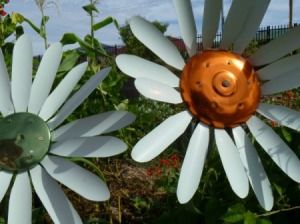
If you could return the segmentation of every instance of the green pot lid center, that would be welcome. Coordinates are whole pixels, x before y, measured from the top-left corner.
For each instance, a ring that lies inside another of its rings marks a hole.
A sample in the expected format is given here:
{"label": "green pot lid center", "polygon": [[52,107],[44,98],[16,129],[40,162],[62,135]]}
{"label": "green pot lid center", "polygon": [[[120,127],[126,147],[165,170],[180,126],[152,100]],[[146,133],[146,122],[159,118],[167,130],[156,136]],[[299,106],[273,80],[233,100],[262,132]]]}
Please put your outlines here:
{"label": "green pot lid center", "polygon": [[45,121],[38,116],[30,113],[16,113],[3,118],[0,121],[0,168],[1,168],[7,171],[22,171],[27,170],[38,164],[44,157],[47,153],[49,149],[50,141],[50,131]]}

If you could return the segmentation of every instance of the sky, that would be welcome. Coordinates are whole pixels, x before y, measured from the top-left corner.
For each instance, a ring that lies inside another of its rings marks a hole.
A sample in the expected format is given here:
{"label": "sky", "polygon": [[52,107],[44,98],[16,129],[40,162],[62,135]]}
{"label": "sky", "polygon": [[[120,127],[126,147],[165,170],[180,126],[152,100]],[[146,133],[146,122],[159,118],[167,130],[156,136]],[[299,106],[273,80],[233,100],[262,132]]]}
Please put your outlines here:
{"label": "sky", "polygon": [[[124,25],[132,16],[140,15],[151,21],[156,20],[169,24],[166,34],[176,37],[180,37],[180,33],[172,0],[100,0],[98,7],[100,12],[95,22],[100,21],[108,16],[111,16],[117,19],[120,25]],[[59,9],[53,6],[46,7],[46,15],[50,16],[50,20],[47,24],[47,30],[49,43],[58,42],[62,37],[64,33],[71,32],[75,33],[82,38],[89,33],[89,18],[86,13],[81,7],[89,3],[89,0],[57,0]],[[268,10],[262,22],[261,26],[276,25],[283,25],[288,24],[288,0],[271,0]],[[10,0],[10,2],[6,7],[6,11],[11,12],[18,12],[31,20],[36,24],[40,24],[41,16],[40,12],[35,4],[35,0]],[[96,32],[96,36],[102,43],[110,45],[120,45],[122,42],[117,30],[113,25],[107,27]],[[193,9],[198,33],[201,34],[201,29],[204,0],[192,0]],[[42,54],[44,51],[43,40],[28,27],[26,27],[26,32],[30,34],[33,41],[34,50],[34,54]],[[300,23],[300,1],[295,0],[294,3],[294,23]],[[224,11],[226,16],[232,0],[224,0]]]}

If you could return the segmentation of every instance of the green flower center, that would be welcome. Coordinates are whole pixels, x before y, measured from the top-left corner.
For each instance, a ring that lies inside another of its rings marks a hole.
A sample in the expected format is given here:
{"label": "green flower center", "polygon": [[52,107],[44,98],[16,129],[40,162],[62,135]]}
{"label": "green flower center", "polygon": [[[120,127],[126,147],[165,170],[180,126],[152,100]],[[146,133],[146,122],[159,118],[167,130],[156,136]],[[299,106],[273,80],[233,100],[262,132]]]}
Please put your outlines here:
{"label": "green flower center", "polygon": [[38,116],[30,113],[16,113],[3,118],[0,121],[0,168],[1,168],[7,171],[20,171],[27,170],[38,164],[44,157],[48,153],[51,138],[49,129],[45,121]]}

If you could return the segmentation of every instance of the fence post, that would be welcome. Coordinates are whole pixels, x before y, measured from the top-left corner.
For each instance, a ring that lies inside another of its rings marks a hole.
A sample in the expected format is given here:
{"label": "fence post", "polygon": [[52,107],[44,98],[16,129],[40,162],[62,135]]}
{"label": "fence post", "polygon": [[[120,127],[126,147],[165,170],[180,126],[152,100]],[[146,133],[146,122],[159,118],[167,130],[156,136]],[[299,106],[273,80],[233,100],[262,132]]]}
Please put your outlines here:
{"label": "fence post", "polygon": [[271,35],[270,26],[267,26],[267,41],[270,41],[271,36],[270,38]]}

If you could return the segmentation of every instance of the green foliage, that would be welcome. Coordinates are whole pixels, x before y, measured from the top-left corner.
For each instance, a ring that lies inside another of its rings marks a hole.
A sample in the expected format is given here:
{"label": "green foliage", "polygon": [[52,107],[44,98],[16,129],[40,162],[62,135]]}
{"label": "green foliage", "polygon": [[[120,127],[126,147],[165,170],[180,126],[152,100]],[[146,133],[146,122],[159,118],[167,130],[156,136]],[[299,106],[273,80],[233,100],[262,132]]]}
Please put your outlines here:
{"label": "green foliage", "polygon": [[40,28],[37,27],[33,22],[22,15],[23,14],[17,13],[13,13],[12,16],[12,21],[16,24],[23,24],[21,23],[25,22],[38,34],[42,33],[41,32]]}
{"label": "green foliage", "polygon": [[83,5],[83,9],[91,16],[94,14],[92,13],[99,13],[98,9],[96,8],[95,4],[92,3],[84,6]]}
{"label": "green foliage", "polygon": [[231,207],[230,207],[226,213],[223,218],[224,223],[228,223],[228,224],[232,223],[241,224],[269,224],[273,223],[269,220],[265,218],[262,218],[250,211],[246,210],[245,206],[242,204],[236,204]]}
{"label": "green foliage", "polygon": [[33,220],[32,224],[38,224],[42,223],[45,215],[45,211],[44,208],[38,207],[40,208],[33,208],[32,213],[32,220]]}
{"label": "green foliage", "polygon": [[149,198],[147,198],[136,197],[132,199],[133,206],[138,210],[141,212],[147,210],[145,211],[149,211],[153,203],[151,200],[151,198],[147,199]]}
{"label": "green foliage", "polygon": [[6,43],[4,42],[6,38],[10,37],[11,35],[15,34],[18,36],[22,34],[23,34],[23,29],[20,25],[24,20],[21,21],[16,19],[17,13],[13,13],[15,14],[5,16],[0,19],[0,46],[3,47]]}
{"label": "green foliage", "polygon": [[96,52],[99,56],[100,55],[108,57],[108,55],[103,48],[100,43],[96,39],[96,44],[94,43],[96,46],[93,47],[91,44],[91,39],[93,38],[89,35],[86,36],[84,40],[83,40],[75,34],[73,33],[65,33],[62,38],[60,42],[64,45],[66,45],[78,43],[80,47],[80,51],[81,55],[83,55],[90,56],[95,54]]}
{"label": "green foliage", "polygon": [[45,47],[46,50],[48,48],[48,44],[47,35],[46,25],[49,20],[49,18],[45,13],[45,9],[48,7],[54,6],[58,11],[58,0],[34,0],[41,14],[41,19],[40,26],[41,27],[33,29],[43,38]]}
{"label": "green foliage", "polygon": [[119,29],[119,25],[116,19],[110,16],[106,18],[99,22],[94,24],[92,27],[93,30],[96,31],[102,28],[104,28],[104,27],[113,23],[117,29]]}
{"label": "green foliage", "polygon": [[69,50],[71,51],[66,51],[63,55],[62,61],[58,69],[58,73],[64,73],[70,71],[76,64],[79,59],[80,55],[77,51]]}
{"label": "green foliage", "polygon": [[224,222],[229,223],[237,223],[244,220],[244,214],[246,211],[244,205],[240,204],[237,204],[229,208],[223,219]]}
{"label": "green foliage", "polygon": [[248,57],[252,55],[259,49],[259,45],[258,42],[257,42],[253,40],[253,41],[250,42],[245,50],[244,49],[243,56],[247,58]]}

